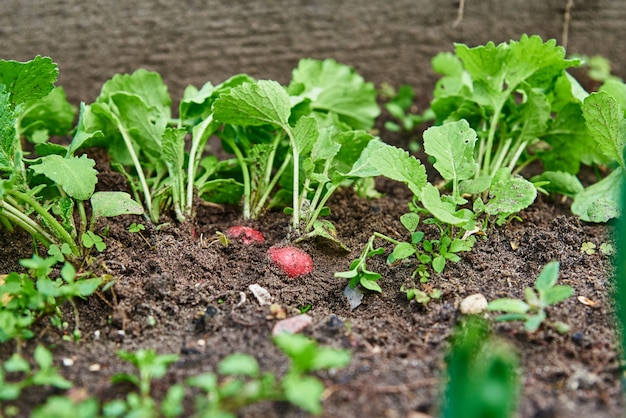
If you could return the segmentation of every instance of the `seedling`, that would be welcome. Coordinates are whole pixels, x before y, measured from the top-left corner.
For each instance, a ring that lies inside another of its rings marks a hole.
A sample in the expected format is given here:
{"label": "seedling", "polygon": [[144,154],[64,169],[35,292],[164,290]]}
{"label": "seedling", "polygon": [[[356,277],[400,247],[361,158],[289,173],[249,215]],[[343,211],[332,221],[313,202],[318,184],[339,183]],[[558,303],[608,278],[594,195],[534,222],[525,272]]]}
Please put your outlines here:
{"label": "seedling", "polygon": [[555,322],[548,322],[546,309],[550,306],[558,303],[568,298],[573,295],[574,291],[572,287],[565,285],[556,285],[558,279],[559,269],[559,262],[550,262],[545,266],[535,282],[534,289],[527,287],[525,290],[525,301],[508,298],[497,299],[490,302],[487,309],[490,311],[504,311],[509,313],[497,317],[495,321],[515,321],[520,320],[524,321],[524,328],[529,333],[536,332],[544,322],[561,333],[567,333],[570,329],[569,325],[559,321]]}
{"label": "seedling", "polygon": [[8,401],[17,400],[25,388],[32,386],[52,386],[62,390],[71,388],[73,385],[59,374],[57,369],[53,364],[53,356],[47,349],[40,345],[35,348],[33,357],[37,365],[35,369],[19,354],[13,354],[9,359],[4,362],[0,368],[0,415],[2,412],[1,405],[3,401]]}
{"label": "seedling", "polygon": [[[96,219],[127,213],[141,213],[141,211],[126,194],[117,192],[94,192],[97,180],[94,161],[84,156],[78,157],[73,154],[74,148],[46,143],[47,135],[36,134],[40,129],[57,134],[65,134],[65,132],[45,127],[60,122],[59,126],[71,127],[62,122],[68,118],[73,119],[74,114],[62,91],[52,94],[58,73],[57,66],[48,58],[38,57],[31,61],[23,63],[0,60],[0,172],[0,225],[11,232],[16,225],[28,232],[34,240],[48,247],[52,245],[67,246],[74,257],[83,255],[81,240],[85,233],[93,234]],[[31,139],[36,135],[39,142],[35,148],[38,155],[31,159],[25,159],[22,147],[22,134]],[[87,219],[84,201],[91,201],[92,217]],[[76,217],[80,222],[75,224]]]}
{"label": "seedling", "polygon": [[514,415],[520,391],[519,360],[513,348],[504,342],[493,338],[490,334],[487,323],[482,319],[474,316],[463,320],[457,327],[451,341],[451,349],[446,358],[447,369],[446,373],[447,377],[440,416],[444,418],[507,418]]}
{"label": "seedling", "polygon": [[[125,381],[131,382],[139,388],[139,394],[133,393],[128,394],[126,400],[114,401],[105,406],[105,416],[127,416],[131,414],[146,416],[153,416],[157,409],[155,401],[151,396],[151,387],[153,379],[158,379],[164,376],[170,364],[178,360],[178,356],[173,354],[159,355],[153,350],[139,350],[133,353],[121,350],[117,353],[120,358],[133,364],[137,369],[139,375],[123,373],[116,374],[112,378],[113,383]],[[164,416],[178,416],[182,410],[179,411],[184,393],[184,389],[179,385],[173,385],[168,390],[166,397],[163,401],[160,408]]]}
{"label": "seedling", "polygon": [[28,329],[34,321],[43,316],[50,314],[50,320],[57,327],[64,328],[60,306],[67,301],[72,305],[74,313],[74,327],[73,334],[74,338],[80,338],[80,326],[78,312],[73,300],[76,297],[84,298],[94,293],[102,282],[102,278],[77,278],[75,268],[69,263],[65,262],[61,270],[61,276],[55,279],[50,277],[53,266],[59,261],[54,256],[43,258],[35,255],[30,259],[20,260],[20,264],[30,270],[29,274],[19,274],[14,271],[4,278],[4,283],[0,285],[0,295],[7,295],[9,299],[0,310],[0,342],[16,339],[32,338],[32,332]]}

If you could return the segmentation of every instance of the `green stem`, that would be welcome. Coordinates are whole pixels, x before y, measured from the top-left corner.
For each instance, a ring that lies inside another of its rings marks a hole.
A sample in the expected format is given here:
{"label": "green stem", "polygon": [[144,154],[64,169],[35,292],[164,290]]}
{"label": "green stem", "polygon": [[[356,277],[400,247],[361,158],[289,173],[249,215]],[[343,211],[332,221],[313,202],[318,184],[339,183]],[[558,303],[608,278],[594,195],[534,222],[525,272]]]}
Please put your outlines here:
{"label": "green stem", "polygon": [[374,232],[372,236],[377,237],[385,240],[395,245],[397,245],[401,243],[401,242],[394,239],[383,234],[376,232]]}
{"label": "green stem", "polygon": [[3,219],[12,222],[16,224],[28,233],[35,239],[40,242],[45,246],[48,247],[55,242],[55,239],[42,229],[37,223],[5,201],[0,201],[0,207],[2,210],[2,215]]}
{"label": "green stem", "polygon": [[187,198],[185,208],[185,213],[190,215],[193,207],[193,199],[194,183],[198,165],[202,154],[200,150],[206,142],[210,134],[207,130],[213,121],[213,116],[211,115],[205,119],[193,129],[193,133],[191,146],[189,154],[189,160],[187,186]]}
{"label": "green stem", "polygon": [[[139,160],[133,146],[132,139],[130,135],[116,114],[112,112],[112,116],[114,119],[121,134],[133,163],[137,172],[144,195],[144,199],[147,212],[152,215],[152,199],[149,187],[148,186]],[[158,219],[152,219],[153,222],[158,222]]]}
{"label": "green stem", "polygon": [[497,123],[499,119],[501,111],[501,106],[497,106],[491,119],[491,121],[487,141],[484,152],[485,152],[484,156],[483,165],[483,171],[492,176],[489,170],[491,163],[491,156],[495,134],[497,127]]}
{"label": "green stem", "polygon": [[46,223],[51,228],[54,235],[58,237],[60,241],[66,243],[70,246],[72,253],[78,256],[80,253],[79,249],[71,235],[63,227],[46,209],[33,198],[27,194],[14,190],[10,190],[6,192],[15,198],[19,201],[23,201],[34,209],[43,219]]}
{"label": "green stem", "polygon": [[300,221],[299,194],[299,151],[291,128],[288,124],[281,127],[288,133],[292,150],[293,160],[293,197],[292,201],[293,207],[293,220],[292,225],[295,231],[298,229]]}
{"label": "green stem", "polygon": [[493,165],[490,168],[490,172],[492,176],[496,171],[502,166],[505,159],[512,143],[512,138],[507,138],[509,139],[505,140],[497,150]]}
{"label": "green stem", "polygon": [[222,139],[229,145],[236,157],[242,172],[243,179],[244,185],[244,198],[243,219],[251,219],[251,210],[250,205],[251,193],[250,174],[243,155],[241,151],[237,146],[234,140],[226,137]]}
{"label": "green stem", "polygon": [[256,219],[260,213],[276,184],[282,175],[291,160],[292,156],[290,153],[285,158],[281,166],[276,172],[271,180],[265,189],[263,194],[256,204],[252,214],[253,219]]}
{"label": "green stem", "polygon": [[316,195],[327,185],[325,184],[319,186],[315,196],[312,202],[311,208],[316,207],[311,214],[309,221],[306,226],[306,231],[309,231],[313,226],[323,208],[324,208],[325,204],[330,197],[339,186],[339,184],[332,184],[326,191],[321,200],[317,203],[318,196]]}
{"label": "green stem", "polygon": [[77,206],[79,215],[80,223],[78,237],[82,237],[83,233],[87,232],[86,231],[87,225],[87,218],[85,209],[83,201],[77,201]]}
{"label": "green stem", "polygon": [[522,141],[517,147],[511,157],[508,163],[508,167],[512,173],[521,155],[526,148],[527,148],[529,141]]}

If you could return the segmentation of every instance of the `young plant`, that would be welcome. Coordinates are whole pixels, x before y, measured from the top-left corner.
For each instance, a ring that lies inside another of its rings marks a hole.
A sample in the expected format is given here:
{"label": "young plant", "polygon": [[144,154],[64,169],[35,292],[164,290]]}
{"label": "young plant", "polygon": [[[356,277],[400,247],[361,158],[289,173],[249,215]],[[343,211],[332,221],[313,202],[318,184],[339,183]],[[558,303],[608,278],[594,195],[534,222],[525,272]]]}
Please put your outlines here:
{"label": "young plant", "polygon": [[602,154],[615,169],[606,177],[576,194],[571,208],[573,213],[580,216],[583,221],[594,222],[606,222],[619,216],[624,207],[620,207],[620,194],[626,173],[625,153],[626,149],[626,106],[626,85],[618,81],[611,81],[604,91],[593,93],[584,99],[582,111],[586,126],[594,143],[594,148],[599,149]]}
{"label": "young plant", "polygon": [[507,418],[514,415],[520,392],[519,361],[514,349],[508,344],[491,337],[487,323],[479,317],[470,317],[463,320],[457,327],[452,337],[451,348],[446,357],[447,368],[444,393],[440,416],[444,418]]}
{"label": "young plant", "polygon": [[16,353],[3,363],[0,368],[0,414],[2,414],[2,402],[7,401],[13,401],[18,399],[24,389],[33,386],[52,386],[61,390],[70,388],[74,385],[64,378],[58,373],[58,369],[53,364],[53,355],[44,347],[39,345],[35,349],[33,356],[38,368],[34,368],[23,357]]}
{"label": "young plant", "polygon": [[[83,255],[84,251],[81,242],[86,233],[94,234],[93,229],[98,218],[126,213],[140,213],[140,209],[124,194],[112,192],[94,192],[98,173],[93,169],[95,162],[85,156],[78,157],[73,155],[73,151],[64,147],[44,142],[47,138],[47,132],[58,134],[65,133],[55,129],[49,132],[49,125],[67,118],[68,106],[64,94],[55,94],[51,99],[47,96],[53,89],[58,73],[57,66],[48,58],[38,57],[26,63],[0,60],[0,225],[11,232],[16,225],[25,230],[38,242],[48,247],[52,245],[68,246],[73,257]],[[37,137],[36,158],[25,159],[20,136],[30,133]],[[85,203],[91,199],[92,219],[87,219]],[[75,223],[75,214],[79,222],[78,227]]]}
{"label": "young plant", "polygon": [[0,286],[0,295],[5,295],[6,301],[0,310],[0,343],[14,339],[32,338],[32,333],[29,328],[36,320],[45,315],[51,315],[50,321],[61,330],[68,326],[63,322],[60,307],[64,302],[70,303],[74,312],[74,327],[72,335],[75,339],[80,338],[80,325],[78,312],[74,301],[76,297],[84,298],[94,293],[102,283],[102,278],[77,278],[75,268],[69,263],[64,263],[58,278],[51,278],[52,267],[60,260],[54,256],[43,258],[35,255],[30,259],[20,260],[20,264],[29,269],[30,274],[21,274],[13,272],[6,276]]}
{"label": "young plant", "polygon": [[558,303],[568,298],[573,295],[574,291],[572,287],[565,285],[556,285],[558,279],[559,269],[559,262],[550,262],[543,268],[534,285],[534,289],[529,287],[525,288],[525,301],[517,299],[506,298],[498,299],[489,302],[487,310],[492,311],[504,311],[509,313],[497,317],[495,321],[515,321],[519,320],[524,321],[524,328],[529,333],[536,332],[544,322],[561,333],[569,332],[570,326],[560,321],[554,322],[548,322],[546,309],[550,306]]}
{"label": "young plant", "polygon": [[[332,225],[317,218],[329,211],[324,204],[336,189],[352,180],[372,175],[360,170],[356,163],[373,137],[361,129],[370,129],[379,111],[375,101],[375,90],[350,68],[332,61],[302,60],[294,71],[292,81],[286,89],[275,82],[263,80],[241,84],[216,100],[213,107],[214,119],[227,125],[219,135],[227,149],[235,154],[243,179],[243,218],[256,218],[265,210],[273,192],[275,202],[280,195],[291,197],[292,228],[308,237],[319,236],[336,241]],[[283,187],[278,193],[274,190],[277,186]]]}
{"label": "young plant", "polygon": [[115,374],[112,379],[113,383],[128,381],[139,387],[139,394],[130,392],[125,400],[112,401],[104,406],[105,415],[113,417],[124,416],[155,416],[159,410],[164,417],[177,417],[183,412],[181,406],[184,395],[184,388],[180,385],[174,385],[169,388],[165,398],[158,409],[155,401],[151,396],[151,387],[153,379],[159,379],[165,375],[170,364],[178,360],[178,356],[173,354],[159,355],[152,349],[140,350],[133,353],[121,350],[117,353],[120,358],[133,364],[137,369],[139,375],[123,373]]}
{"label": "young plant", "polygon": [[191,378],[188,382],[190,386],[197,387],[206,392],[206,396],[198,397],[196,401],[197,417],[215,417],[232,418],[237,410],[244,406],[261,401],[277,400],[286,400],[308,412],[317,415],[321,413],[321,401],[324,389],[323,383],[308,373],[318,370],[345,367],[350,360],[349,351],[320,347],[313,341],[301,335],[295,334],[282,334],[274,338],[274,342],[291,360],[290,368],[281,381],[277,381],[276,377],[270,373],[261,373],[258,363],[253,357],[242,354],[233,354],[223,359],[218,366],[218,373],[228,378],[220,383],[216,374],[204,374]]}

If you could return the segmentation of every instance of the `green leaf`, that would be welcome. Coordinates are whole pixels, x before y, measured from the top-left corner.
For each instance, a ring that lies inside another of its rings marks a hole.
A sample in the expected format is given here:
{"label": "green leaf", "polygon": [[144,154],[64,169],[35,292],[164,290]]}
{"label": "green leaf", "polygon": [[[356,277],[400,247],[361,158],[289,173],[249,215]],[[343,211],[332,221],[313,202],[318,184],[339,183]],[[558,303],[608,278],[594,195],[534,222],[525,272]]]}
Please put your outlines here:
{"label": "green leaf", "polygon": [[624,113],[624,117],[626,117],[626,84],[621,80],[614,78],[610,78],[604,82],[604,83],[599,89],[599,90],[607,93],[613,97],[617,102],[620,106]]}
{"label": "green leaf", "polygon": [[319,415],[322,410],[321,401],[324,390],[324,386],[317,378],[295,374],[288,374],[282,381],[286,399],[291,403],[312,414]]}
{"label": "green leaf", "polygon": [[579,216],[583,221],[601,223],[620,216],[620,190],[622,190],[626,175],[626,171],[619,167],[606,177],[598,182],[590,186],[575,196],[571,207],[572,213]]}
{"label": "green leaf", "polygon": [[37,100],[43,98],[51,92],[58,77],[58,69],[56,64],[48,57],[37,56],[33,60],[26,62],[20,62],[9,60],[0,60],[0,84],[5,86],[5,90],[10,94],[11,109],[15,110],[21,104]]}
{"label": "green leaf", "polygon": [[423,188],[420,194],[420,200],[424,206],[435,218],[444,223],[452,225],[460,225],[466,223],[467,219],[456,216],[456,208],[453,204],[443,201],[440,196],[439,191],[436,187],[428,183]]}
{"label": "green leaf", "polygon": [[544,302],[547,306],[555,304],[565,300],[572,296],[574,294],[574,290],[571,286],[563,285],[557,285],[543,291],[543,296]]}
{"label": "green leaf", "polygon": [[198,193],[204,200],[215,203],[236,204],[240,202],[244,189],[243,184],[232,178],[228,178],[224,179],[218,179],[207,181],[198,189]]}
{"label": "green leaf", "polygon": [[48,95],[30,104],[21,116],[20,121],[19,133],[24,136],[29,137],[32,142],[38,143],[44,141],[40,140],[36,140],[36,136],[43,133],[43,140],[47,140],[49,136],[64,136],[72,127],[74,122],[76,110],[67,100],[65,92],[62,87],[56,87]]}
{"label": "green leaf", "polygon": [[488,304],[487,310],[492,311],[503,311],[518,314],[524,314],[530,310],[530,306],[522,300],[509,298],[502,298],[491,301]]}
{"label": "green leaf", "polygon": [[[147,109],[153,109],[157,112],[164,115],[166,120],[171,117],[171,98],[168,92],[167,87],[158,73],[145,70],[146,69],[138,69],[132,74],[117,74],[111,79],[104,83],[97,101],[101,103],[107,103],[120,93],[128,95],[134,96],[144,103]],[[121,111],[121,116],[125,113]]]}
{"label": "green leaf", "polygon": [[411,244],[407,242],[401,242],[395,246],[393,252],[389,254],[387,260],[388,264],[392,264],[397,261],[405,259],[416,253],[415,252],[415,247]]}
{"label": "green leaf", "polygon": [[490,215],[498,215],[502,214],[506,215],[516,213],[530,206],[535,200],[537,193],[535,186],[527,180],[521,177],[510,177],[510,171],[506,168],[502,168],[494,177],[494,181],[489,191],[492,196],[485,208],[486,213]]}
{"label": "green leaf", "polygon": [[612,96],[605,92],[593,93],[585,99],[583,106],[583,115],[592,138],[596,143],[599,148],[605,155],[618,162],[622,168],[626,169],[623,152],[626,144],[626,121],[624,118],[624,111],[619,104]]}
{"label": "green leaf", "polygon": [[546,318],[546,315],[544,311],[540,311],[538,314],[527,317],[529,318],[525,321],[524,326],[525,330],[529,333],[532,333],[537,331],[540,326]]}
{"label": "green leaf", "polygon": [[437,273],[442,273],[445,268],[446,262],[446,258],[443,256],[439,255],[435,257],[434,257],[432,261],[433,270]]}
{"label": "green leaf", "polygon": [[348,365],[351,359],[351,354],[349,350],[344,350],[327,347],[318,347],[315,352],[313,360],[310,369],[311,371],[345,367]]}
{"label": "green leaf", "polygon": [[161,156],[161,139],[169,121],[169,113],[157,107],[151,106],[142,97],[122,91],[112,95],[108,104],[111,110],[121,122],[122,128],[127,130],[137,144],[139,149],[159,162]]}
{"label": "green leaf", "polygon": [[436,159],[434,166],[446,181],[452,181],[456,188],[459,181],[469,179],[476,173],[478,166],[474,158],[474,152],[475,144],[477,139],[475,131],[471,128],[466,120],[459,120],[461,121],[449,123],[439,126],[432,127],[426,130],[423,135],[424,147],[425,152]]}
{"label": "green leaf", "polygon": [[420,218],[418,214],[414,213],[410,212],[412,213],[406,213],[402,215],[401,214],[400,220],[403,226],[410,232],[415,232],[419,224]]}
{"label": "green leaf", "polygon": [[113,217],[128,214],[134,214],[139,215],[143,214],[143,206],[131,198],[130,194],[123,192],[116,192],[111,191],[107,192],[97,192],[92,195],[90,200],[93,212],[93,216],[97,219],[103,217]]}
{"label": "green leaf", "polygon": [[399,181],[407,185],[414,195],[420,196],[423,188],[427,185],[427,181],[425,168],[421,162],[404,150],[381,142],[372,151],[368,159],[369,164],[377,170],[380,174],[393,180]]}
{"label": "green leaf", "polygon": [[44,175],[56,183],[71,197],[78,200],[87,200],[94,192],[97,181],[97,171],[93,168],[96,162],[85,155],[77,157],[64,158],[58,155],[49,155],[41,158],[41,163],[29,166],[35,173]]}
{"label": "green leaf", "polygon": [[258,376],[260,373],[260,368],[255,358],[248,355],[242,354],[232,354],[221,360],[218,366],[218,370],[220,374],[232,376]]}
{"label": "green leaf", "polygon": [[340,120],[354,129],[369,129],[373,127],[374,121],[381,113],[376,101],[376,91],[373,83],[368,83],[352,68],[330,59],[322,61],[311,59],[302,59],[293,73],[292,80],[288,87],[288,92],[298,100],[308,99],[312,108],[317,111],[332,112],[338,115]]}
{"label": "green leaf", "polygon": [[518,42],[514,41],[510,41],[510,55],[507,60],[506,65],[506,75],[505,80],[509,86],[516,86],[523,81],[532,77],[536,79],[541,78],[547,73],[551,76],[556,73],[570,66],[578,65],[578,60],[569,60],[565,59],[566,50],[561,46],[558,46],[555,39],[550,39],[544,43],[540,37],[536,35],[531,36],[523,35]]}
{"label": "green leaf", "polygon": [[537,278],[535,284],[535,288],[540,291],[545,291],[550,288],[554,286],[558,280],[560,262],[552,261],[545,265],[541,272]]}
{"label": "green leaf", "polygon": [[10,100],[10,94],[4,91],[4,87],[0,84],[0,172],[12,172],[14,169],[16,161],[16,153],[19,143],[15,127],[16,119],[14,113],[11,108]]}
{"label": "green leaf", "polygon": [[79,280],[75,283],[75,287],[77,291],[78,296],[85,297],[92,295],[102,283],[102,278],[93,278],[91,279],[87,279]]}
{"label": "green leaf", "polygon": [[301,157],[308,154],[317,141],[319,134],[319,129],[317,120],[312,117],[307,116],[299,118],[293,131],[298,153]]}
{"label": "green leaf", "polygon": [[382,293],[382,289],[376,281],[382,277],[380,274],[372,275],[374,274],[361,274],[359,283],[366,289],[372,291],[379,293]]}
{"label": "green leaf", "polygon": [[291,111],[290,99],[285,90],[277,81],[261,80],[255,83],[245,83],[234,88],[229,93],[221,95],[214,103],[213,108],[215,119],[224,123],[246,126],[258,126],[268,124],[284,127],[288,126],[288,121]]}
{"label": "green leaf", "polygon": [[51,353],[44,346],[38,345],[34,351],[33,356],[38,365],[41,369],[50,369],[53,364],[53,357]]}
{"label": "green leaf", "polygon": [[541,174],[533,177],[531,180],[532,183],[547,182],[549,183],[540,187],[548,192],[564,194],[563,195],[572,197],[585,190],[582,184],[575,175],[566,172],[558,171],[546,171]]}

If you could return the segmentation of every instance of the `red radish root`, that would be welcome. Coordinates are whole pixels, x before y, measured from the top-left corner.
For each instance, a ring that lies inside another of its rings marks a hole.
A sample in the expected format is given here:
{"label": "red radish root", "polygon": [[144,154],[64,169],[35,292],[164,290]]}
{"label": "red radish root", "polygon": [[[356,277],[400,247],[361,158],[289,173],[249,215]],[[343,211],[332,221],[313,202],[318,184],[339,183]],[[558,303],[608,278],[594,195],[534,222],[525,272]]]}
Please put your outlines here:
{"label": "red radish root", "polygon": [[270,258],[281,270],[287,274],[289,278],[294,278],[309,273],[313,271],[313,260],[306,252],[294,247],[289,246],[287,247],[271,247],[268,251]]}
{"label": "red radish root", "polygon": [[240,239],[241,242],[246,245],[249,245],[257,243],[262,243],[266,240],[260,231],[249,227],[241,226],[236,225],[229,228],[226,232],[226,236],[231,239]]}

